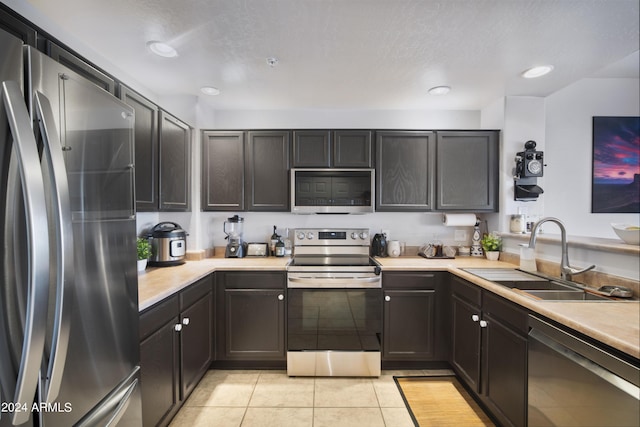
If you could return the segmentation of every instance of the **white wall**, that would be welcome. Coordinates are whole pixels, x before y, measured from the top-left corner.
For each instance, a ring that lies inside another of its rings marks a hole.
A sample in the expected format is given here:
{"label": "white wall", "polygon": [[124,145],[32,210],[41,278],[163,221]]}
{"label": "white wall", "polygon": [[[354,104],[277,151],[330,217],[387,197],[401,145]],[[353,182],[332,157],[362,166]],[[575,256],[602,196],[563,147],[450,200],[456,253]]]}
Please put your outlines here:
{"label": "white wall", "polygon": [[592,156],[592,116],[640,116],[639,79],[582,79],[581,80],[553,94],[546,99],[546,145],[545,158],[548,165],[545,169],[545,181],[549,183],[545,189],[544,216],[555,216],[564,220],[569,234],[596,237],[617,238],[610,225],[613,222],[639,223],[639,214],[591,214]]}
{"label": "white wall", "polygon": [[[532,217],[542,214],[544,205],[544,195],[533,201],[524,202],[514,200],[514,181],[515,157],[516,153],[524,150],[524,143],[529,140],[536,140],[538,150],[544,150],[545,142],[544,132],[545,126],[545,99],[540,97],[509,96],[495,101],[481,110],[481,122],[483,128],[502,129],[500,142],[499,183],[499,213],[487,215],[488,223],[488,230],[509,231],[510,214],[525,213]],[[537,183],[544,189],[544,178],[539,178]]]}
{"label": "white wall", "polygon": [[247,129],[336,128],[397,129],[478,129],[480,124],[480,112],[476,110],[319,110],[270,110],[258,111],[228,110],[218,110],[215,114],[215,129]]}
{"label": "white wall", "polygon": [[[639,214],[591,214],[592,132],[592,117],[597,115],[624,116],[640,116],[639,79],[583,79],[545,98],[517,97],[504,98],[504,119],[501,150],[501,171],[500,214],[488,215],[491,230],[509,231],[509,215],[517,213],[518,207],[526,207],[529,215],[558,217],[565,224],[570,244],[573,236],[598,237],[615,239],[620,242],[610,226],[610,222],[623,222],[638,223]],[[544,192],[536,202],[513,202],[513,184],[512,171],[515,153],[522,150],[524,141],[532,139],[538,143],[537,148],[545,152],[545,162],[544,177],[537,180]],[[582,267],[595,263],[597,271],[638,280],[640,273],[640,260],[637,255],[606,252],[581,247],[569,246],[570,260],[573,266]],[[487,127],[499,125],[502,104],[500,100],[482,110],[482,126]],[[540,243],[536,248],[536,257],[554,262],[560,262],[560,245]],[[506,238],[503,250],[517,254],[522,240]],[[559,234],[559,230],[554,224],[543,226],[546,234]]]}

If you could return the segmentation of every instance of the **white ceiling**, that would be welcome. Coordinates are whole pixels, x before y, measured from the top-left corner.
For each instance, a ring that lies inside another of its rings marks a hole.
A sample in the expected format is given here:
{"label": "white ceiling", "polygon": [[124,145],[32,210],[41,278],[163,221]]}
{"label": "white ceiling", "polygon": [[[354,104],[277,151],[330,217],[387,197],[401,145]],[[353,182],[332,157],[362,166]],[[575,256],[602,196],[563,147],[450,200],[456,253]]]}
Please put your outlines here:
{"label": "white ceiling", "polygon": [[[223,93],[206,101],[218,109],[479,109],[505,95],[546,96],[584,77],[639,77],[639,0],[250,0],[27,0],[39,13],[91,48],[159,96],[198,95],[201,85],[214,85]],[[179,57],[171,59],[156,57],[145,46],[148,40],[166,41],[178,50]],[[518,75],[526,69],[538,64],[553,64],[554,72],[536,80],[525,80]],[[453,88],[449,95],[436,97],[427,94],[428,87],[447,84]],[[268,67],[267,56],[280,59],[277,67]],[[73,41],[62,40],[73,48]]]}

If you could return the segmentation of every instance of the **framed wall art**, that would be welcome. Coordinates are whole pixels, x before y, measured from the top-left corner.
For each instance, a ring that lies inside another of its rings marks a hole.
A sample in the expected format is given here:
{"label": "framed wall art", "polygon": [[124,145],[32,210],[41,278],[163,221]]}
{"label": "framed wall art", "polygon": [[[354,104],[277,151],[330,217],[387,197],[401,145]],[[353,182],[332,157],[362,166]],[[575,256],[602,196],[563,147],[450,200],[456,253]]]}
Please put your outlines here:
{"label": "framed wall art", "polygon": [[640,213],[640,117],[607,117],[595,116],[593,120],[593,163],[592,186],[592,213]]}

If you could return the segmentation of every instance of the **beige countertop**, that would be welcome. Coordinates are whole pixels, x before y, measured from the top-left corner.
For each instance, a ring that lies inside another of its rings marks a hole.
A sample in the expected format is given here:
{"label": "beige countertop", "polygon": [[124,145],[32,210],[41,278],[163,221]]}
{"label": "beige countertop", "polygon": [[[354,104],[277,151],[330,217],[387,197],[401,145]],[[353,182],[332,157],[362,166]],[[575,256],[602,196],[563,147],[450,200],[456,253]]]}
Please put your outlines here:
{"label": "beige countertop", "polygon": [[278,258],[274,257],[258,257],[252,258],[246,257],[241,259],[225,258],[210,258],[199,261],[189,261],[179,266],[147,268],[143,273],[138,273],[139,312],[175,293],[198,280],[215,271],[234,270],[279,270],[284,271],[291,257]]}
{"label": "beige countertop", "polygon": [[[537,301],[466,272],[461,268],[513,268],[518,266],[500,261],[488,261],[482,258],[466,257],[440,260],[426,259],[417,257],[375,258],[384,271],[447,271],[516,303],[534,312],[556,321],[634,357],[640,359],[640,301],[625,302],[597,301],[571,302]],[[267,258],[247,258],[237,259],[211,258],[200,261],[189,261],[179,266],[159,268],[150,268],[139,275],[139,310],[141,311],[169,296],[214,271],[237,270],[258,270],[285,271],[290,257],[279,258],[269,257]]]}

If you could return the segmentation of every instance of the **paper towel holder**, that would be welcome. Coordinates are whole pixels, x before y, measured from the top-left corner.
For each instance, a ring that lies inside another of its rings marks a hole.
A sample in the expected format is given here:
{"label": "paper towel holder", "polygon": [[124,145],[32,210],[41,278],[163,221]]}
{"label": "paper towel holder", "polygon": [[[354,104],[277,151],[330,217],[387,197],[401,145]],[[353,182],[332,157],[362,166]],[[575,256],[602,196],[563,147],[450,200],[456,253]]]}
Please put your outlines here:
{"label": "paper towel holder", "polygon": [[[444,226],[452,226],[456,227],[471,226],[478,226],[481,220],[474,214],[451,214],[443,213],[442,218],[442,222]],[[473,220],[471,220],[467,223],[455,221],[453,223],[449,223],[447,216],[452,216],[461,217],[465,217],[464,220],[469,220],[473,215]]]}
{"label": "paper towel holder", "polygon": [[525,150],[516,154],[515,160],[516,164],[514,176],[514,200],[519,201],[533,201],[537,200],[538,196],[544,192],[542,188],[537,185],[537,178],[543,176],[544,160],[544,153],[541,151],[536,151],[536,142],[532,140],[528,140],[524,145]]}

